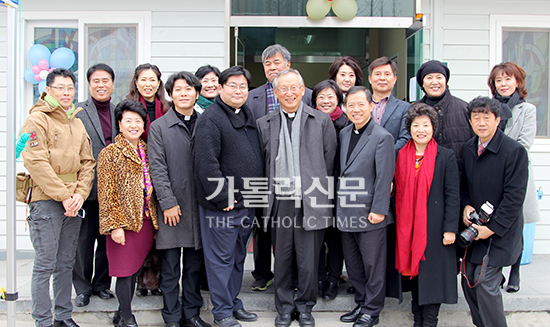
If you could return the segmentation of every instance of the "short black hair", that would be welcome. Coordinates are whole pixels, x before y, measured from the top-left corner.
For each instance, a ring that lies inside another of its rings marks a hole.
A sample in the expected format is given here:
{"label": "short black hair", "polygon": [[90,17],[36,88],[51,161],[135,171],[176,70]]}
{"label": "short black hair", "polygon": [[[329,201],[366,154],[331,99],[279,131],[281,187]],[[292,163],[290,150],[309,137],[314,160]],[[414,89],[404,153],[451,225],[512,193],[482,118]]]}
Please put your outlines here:
{"label": "short black hair", "polygon": [[70,71],[64,68],[57,68],[48,73],[46,80],[46,85],[50,87],[51,87],[54,81],[57,76],[64,77],[70,77],[74,85],[76,80],[74,74]]}
{"label": "short black hair", "polygon": [[251,76],[250,72],[246,69],[239,65],[235,66],[233,66],[224,70],[220,75],[219,78],[219,83],[220,85],[224,85],[231,76],[237,76],[241,75],[245,77],[247,81],[248,86],[250,86],[251,80]]}
{"label": "short black hair", "polygon": [[369,103],[373,104],[373,99],[371,91],[364,86],[352,86],[348,91],[346,96],[345,99],[345,103],[347,103],[347,100],[350,95],[357,93],[364,92]]}
{"label": "short black hair", "polygon": [[405,126],[408,133],[410,134],[411,125],[415,118],[422,116],[426,116],[430,119],[432,126],[434,134],[438,127],[438,115],[434,108],[424,103],[415,103],[412,107],[408,112],[405,119]]}
{"label": "short black hair", "polygon": [[211,72],[215,72],[214,73],[219,79],[221,72],[220,74],[220,70],[217,67],[209,65],[206,65],[199,67],[195,73],[195,75],[199,80]]}
{"label": "short black hair", "polygon": [[332,89],[335,93],[337,97],[338,103],[339,106],[344,101],[343,94],[341,90],[338,86],[334,80],[328,79],[320,82],[315,86],[312,92],[312,103],[314,107],[316,106],[316,102],[318,94],[322,91],[326,89]]}
{"label": "short black hair", "polygon": [[141,102],[128,99],[124,99],[117,105],[114,112],[116,124],[115,125],[117,132],[120,133],[119,124],[121,122],[122,118],[124,112],[129,111],[137,113],[140,115],[145,124],[147,120],[147,112],[145,106]]}
{"label": "short black hair", "polygon": [[186,81],[188,85],[194,87],[197,93],[200,93],[202,86],[202,85],[197,77],[191,73],[186,71],[181,71],[171,75],[168,79],[165,84],[165,88],[169,96],[173,95],[172,94],[173,88],[176,81],[182,79]]}
{"label": "short black hair", "polygon": [[471,100],[468,104],[468,116],[470,120],[473,113],[493,113],[496,118],[500,117],[500,103],[498,100],[494,99],[484,96],[479,96]]}
{"label": "short black hair", "polygon": [[89,68],[87,72],[87,79],[89,83],[90,81],[91,75],[96,71],[101,70],[105,71],[110,74],[111,78],[114,83],[115,79],[115,74],[112,68],[108,65],[104,63],[98,63]]}

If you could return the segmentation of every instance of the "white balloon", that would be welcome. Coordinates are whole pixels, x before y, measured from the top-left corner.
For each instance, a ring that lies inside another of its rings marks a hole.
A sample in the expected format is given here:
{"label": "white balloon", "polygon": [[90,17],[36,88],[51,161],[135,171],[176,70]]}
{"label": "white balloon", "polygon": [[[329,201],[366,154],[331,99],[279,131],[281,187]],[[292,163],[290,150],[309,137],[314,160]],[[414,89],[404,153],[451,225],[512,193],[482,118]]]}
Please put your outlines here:
{"label": "white balloon", "polygon": [[48,73],[49,73],[48,70],[41,70],[39,73],[39,75],[42,80],[46,80]]}
{"label": "white balloon", "polygon": [[336,16],[343,20],[349,20],[355,17],[356,13],[357,15],[358,7],[356,1],[357,0],[333,0],[332,3],[332,9]]}
{"label": "white balloon", "polygon": [[306,11],[308,15],[309,18],[314,19],[321,19],[325,17],[329,12],[331,7],[331,2],[327,0],[309,0],[307,3],[306,7]]}

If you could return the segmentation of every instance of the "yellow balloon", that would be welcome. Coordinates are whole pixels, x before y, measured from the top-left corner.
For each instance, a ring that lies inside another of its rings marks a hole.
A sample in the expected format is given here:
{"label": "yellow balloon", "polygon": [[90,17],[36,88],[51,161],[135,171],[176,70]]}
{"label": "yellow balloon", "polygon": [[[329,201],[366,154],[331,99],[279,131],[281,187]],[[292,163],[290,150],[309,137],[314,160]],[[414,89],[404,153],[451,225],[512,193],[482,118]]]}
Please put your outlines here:
{"label": "yellow balloon", "polygon": [[333,0],[332,3],[332,9],[333,11],[340,19],[345,20],[349,20],[353,18],[354,18],[357,13],[358,8],[357,4],[355,0]]}
{"label": "yellow balloon", "polygon": [[309,18],[314,19],[321,19],[325,17],[329,12],[331,7],[331,1],[325,0],[309,0],[307,3],[306,7],[306,11],[308,15]]}

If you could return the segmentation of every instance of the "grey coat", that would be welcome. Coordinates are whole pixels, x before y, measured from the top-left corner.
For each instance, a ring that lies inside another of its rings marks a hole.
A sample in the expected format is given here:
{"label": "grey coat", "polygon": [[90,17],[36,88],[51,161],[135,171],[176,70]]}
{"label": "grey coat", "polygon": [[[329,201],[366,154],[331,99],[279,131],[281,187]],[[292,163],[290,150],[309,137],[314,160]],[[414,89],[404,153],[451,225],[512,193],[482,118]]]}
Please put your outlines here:
{"label": "grey coat", "polygon": [[405,118],[409,110],[413,104],[397,99],[391,93],[383,115],[380,126],[384,127],[392,136],[394,139],[395,144],[396,156],[399,151],[408,141],[411,137],[406,129],[405,122]]}
{"label": "grey coat", "polygon": [[[318,179],[321,187],[325,190],[329,190],[333,187],[329,183],[329,176],[332,176],[334,162],[337,146],[337,136],[331,119],[329,115],[314,109],[304,104],[301,117],[300,140],[300,160],[302,189],[304,193],[309,190],[313,182]],[[264,158],[266,175],[269,181],[269,205],[264,212],[264,216],[271,216],[275,199],[274,183],[275,165],[275,159],[278,153],[281,122],[280,108],[260,118],[256,121],[260,142],[261,150]],[[302,195],[304,216],[307,222],[304,226],[306,230],[319,230],[332,226],[333,206],[332,200],[318,188],[314,188],[310,193]],[[263,230],[267,231],[266,225]]]}
{"label": "grey coat", "polygon": [[[338,184],[338,203],[337,207],[338,229],[345,232],[362,232],[376,230],[395,222],[389,210],[391,187],[395,169],[395,161],[394,140],[391,134],[371,120],[357,143],[348,160],[347,155],[354,126],[350,125],[341,130],[339,138],[340,142],[340,172]],[[367,219],[370,212],[385,215],[385,219],[381,223],[371,224]],[[349,186],[356,185],[351,179],[362,178],[365,185],[359,190],[344,186],[343,178],[351,180],[345,183]]]}
{"label": "grey coat", "polygon": [[[97,109],[91,97],[87,100],[79,103],[75,106],[84,109],[75,116],[81,120],[92,142],[92,149],[94,158],[97,162],[99,153],[106,145],[101,123],[97,111]],[[97,200],[97,171],[94,167],[94,180],[92,188],[87,200]],[[118,133],[115,124],[114,110],[116,105],[111,102],[110,105],[111,120],[112,126],[112,141],[114,142],[115,137]]]}
{"label": "grey coat", "polygon": [[[536,107],[532,104],[525,102],[518,104],[512,108],[512,118],[507,121],[504,133],[524,146],[528,153],[535,140],[536,132]],[[525,199],[523,207],[524,223],[534,223],[540,221],[538,198],[536,191],[535,177],[532,170],[531,160],[529,160],[529,177]]]}
{"label": "grey coat", "polygon": [[[187,127],[176,115],[172,107],[166,114],[151,123],[148,136],[148,152],[151,178],[158,202],[159,229],[156,240],[156,249],[166,249],[182,247],[198,249],[202,248],[197,197],[194,182],[193,148],[192,150],[193,136],[189,135]],[[169,226],[164,221],[163,211],[171,208],[179,204],[182,215],[179,222],[176,226]]]}

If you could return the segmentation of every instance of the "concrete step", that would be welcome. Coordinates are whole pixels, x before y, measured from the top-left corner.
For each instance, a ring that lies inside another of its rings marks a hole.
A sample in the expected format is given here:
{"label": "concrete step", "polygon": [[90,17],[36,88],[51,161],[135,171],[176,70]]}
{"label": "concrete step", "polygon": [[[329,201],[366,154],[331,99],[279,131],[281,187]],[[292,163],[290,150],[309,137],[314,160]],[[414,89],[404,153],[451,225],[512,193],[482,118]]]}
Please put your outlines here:
{"label": "concrete step", "polygon": [[[509,326],[550,326],[550,284],[547,280],[548,271],[550,271],[550,255],[535,255],[532,263],[521,268],[521,291],[514,294],[503,292],[504,305],[507,315]],[[255,323],[243,323],[243,326],[273,326],[273,321],[276,316],[274,302],[273,285],[264,292],[255,292],[251,290],[252,277],[250,273],[252,260],[247,260],[242,289],[240,296],[246,309],[259,313],[260,319]],[[329,326],[352,326],[339,322],[339,316],[355,307],[353,295],[346,293],[347,284],[342,284],[336,299],[332,301],[318,300],[314,312],[318,327]],[[74,319],[83,327],[108,326],[118,306],[117,299],[102,300],[93,295],[89,305],[83,308],[74,307]],[[30,277],[32,270],[32,259],[18,260],[17,268],[19,299],[16,304],[17,312],[17,326],[32,326],[30,291]],[[164,326],[160,311],[162,306],[162,297],[149,295],[145,297],[135,296],[132,306],[140,326]],[[412,316],[410,309],[410,294],[406,293],[401,304],[395,299],[387,298],[379,326],[412,326]],[[459,300],[457,305],[442,305],[440,315],[440,326],[472,326],[469,310],[461,290],[459,290]],[[212,322],[210,311],[212,307],[208,292],[203,292],[204,305],[201,315],[207,322]],[[6,286],[6,261],[0,261],[0,286]],[[0,300],[0,326],[6,326],[6,303]],[[292,326],[298,326],[297,321]],[[508,275],[507,269],[503,274]]]}

